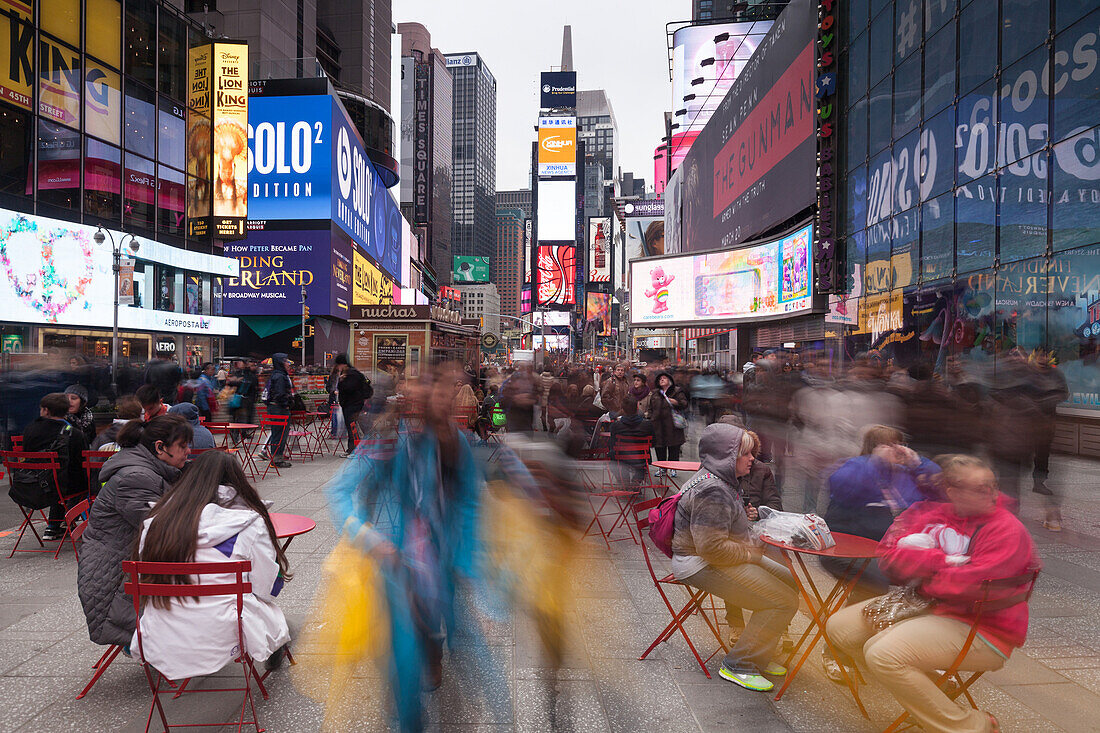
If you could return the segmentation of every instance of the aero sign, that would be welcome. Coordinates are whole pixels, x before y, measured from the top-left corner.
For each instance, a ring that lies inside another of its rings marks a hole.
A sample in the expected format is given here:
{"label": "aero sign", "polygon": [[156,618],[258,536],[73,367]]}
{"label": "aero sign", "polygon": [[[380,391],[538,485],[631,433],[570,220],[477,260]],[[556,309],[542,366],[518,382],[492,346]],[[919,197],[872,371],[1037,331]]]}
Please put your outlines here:
{"label": "aero sign", "polygon": [[538,176],[574,176],[576,172],[576,117],[540,117],[538,139]]}

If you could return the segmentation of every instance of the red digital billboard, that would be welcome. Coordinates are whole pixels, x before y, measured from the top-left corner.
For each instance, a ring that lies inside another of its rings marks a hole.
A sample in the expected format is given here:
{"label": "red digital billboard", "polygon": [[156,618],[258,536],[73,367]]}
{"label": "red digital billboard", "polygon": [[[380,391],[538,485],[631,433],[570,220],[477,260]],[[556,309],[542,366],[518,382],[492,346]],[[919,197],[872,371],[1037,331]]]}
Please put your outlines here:
{"label": "red digital billboard", "polygon": [[538,248],[537,275],[538,279],[537,292],[537,302],[539,306],[572,306],[576,303],[575,288],[576,252],[573,244],[540,244]]}

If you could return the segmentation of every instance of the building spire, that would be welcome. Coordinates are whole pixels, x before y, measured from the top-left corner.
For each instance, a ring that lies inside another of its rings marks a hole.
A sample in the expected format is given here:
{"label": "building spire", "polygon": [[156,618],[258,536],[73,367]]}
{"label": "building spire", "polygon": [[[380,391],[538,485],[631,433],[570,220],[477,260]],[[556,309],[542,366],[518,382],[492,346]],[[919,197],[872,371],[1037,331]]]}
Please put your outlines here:
{"label": "building spire", "polygon": [[573,71],[572,43],[571,40],[571,25],[565,25],[563,32],[561,71]]}

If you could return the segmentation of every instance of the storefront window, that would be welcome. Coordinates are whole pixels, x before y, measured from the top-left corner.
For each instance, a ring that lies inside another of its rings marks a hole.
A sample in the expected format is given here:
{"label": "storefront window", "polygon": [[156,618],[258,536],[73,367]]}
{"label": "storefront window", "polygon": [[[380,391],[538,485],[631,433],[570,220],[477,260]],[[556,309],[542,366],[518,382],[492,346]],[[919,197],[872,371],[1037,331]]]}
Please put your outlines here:
{"label": "storefront window", "polygon": [[180,170],[184,170],[186,163],[186,156],[184,107],[171,101],[165,97],[161,97],[158,115],[158,158],[160,162]]}
{"label": "storefront window", "polygon": [[1002,25],[1001,38],[1001,66],[1006,67],[1044,42],[1048,34],[1049,24],[1050,4],[1033,0],[1001,0]]}
{"label": "storefront window", "polygon": [[181,20],[166,12],[161,14],[159,30],[159,91],[177,100],[184,100],[186,96],[186,87],[185,83],[187,59],[186,33]]}
{"label": "storefront window", "polygon": [[959,22],[959,87],[960,94],[968,93],[976,87],[992,78],[997,62],[997,55],[995,51],[991,52],[990,35],[992,30],[997,27],[998,5],[994,2],[983,1],[971,3],[961,10]]}
{"label": "storefront window", "polygon": [[921,182],[920,192],[922,200],[926,200],[951,190],[955,182],[955,109],[951,106],[923,125],[921,139],[921,148],[917,164]]}
{"label": "storefront window", "polygon": [[125,131],[125,146],[127,150],[151,158],[155,157],[156,130],[155,95],[148,89],[136,84],[128,84],[126,90]]}
{"label": "storefront window", "polygon": [[870,83],[874,84],[887,75],[892,66],[894,38],[893,15],[888,9],[873,19],[870,26],[869,41],[869,61]]}
{"label": "storefront window", "polygon": [[51,34],[66,43],[76,48],[80,48],[80,0],[40,0],[40,24],[41,30]]}
{"label": "storefront window", "polygon": [[993,173],[957,189],[956,197],[957,234],[956,247],[956,265],[958,274],[970,272],[990,266],[994,260],[996,208],[996,178]]}
{"label": "storefront window", "polygon": [[1002,120],[1004,141],[999,157],[1000,165],[1012,163],[1046,146],[1048,139],[1048,98],[1044,90],[1047,86],[1044,74],[1049,62],[1049,50],[1044,46],[1007,69],[1002,75],[1001,88],[1009,91],[1006,97],[1002,90],[1000,119]]}
{"label": "storefront window", "polygon": [[150,86],[155,85],[156,73],[156,5],[154,0],[128,0],[126,5],[125,70],[127,74]]}
{"label": "storefront window", "polygon": [[1060,32],[1064,30],[1074,23],[1090,11],[1096,8],[1094,0],[1057,0],[1056,5],[1056,31]]}
{"label": "storefront window", "polygon": [[80,52],[40,33],[38,89],[39,99],[38,108],[41,119],[66,125],[79,130],[81,122],[81,97],[84,75],[82,59]]}
{"label": "storefront window", "polygon": [[155,269],[157,281],[156,284],[156,305],[154,309],[164,311],[174,311],[174,305],[176,301],[174,296],[175,278],[175,269],[168,266],[157,265]]}
{"label": "storefront window", "polygon": [[1100,148],[1100,127],[1094,127],[1054,146],[1051,157],[1053,212],[1052,216],[1053,244],[1055,250],[1062,250],[1100,242],[1100,183],[1097,179],[1100,166],[1097,152]]}
{"label": "storefront window", "polygon": [[895,138],[905,134],[914,128],[920,119],[921,109],[921,56],[917,54],[911,56],[904,62],[896,68],[893,76],[894,82],[893,115],[893,134]]}
{"label": "storefront window", "polygon": [[997,150],[998,138],[996,120],[997,101],[995,83],[991,80],[984,85],[960,99],[957,108],[957,132],[955,136],[956,163],[958,174],[958,183],[962,185],[978,178],[994,170],[997,158]]}
{"label": "storefront window", "polygon": [[120,60],[121,46],[121,8],[119,0],[86,0],[86,51],[116,69],[121,68]]}
{"label": "storefront window", "polygon": [[33,168],[32,162],[33,158],[32,146],[35,140],[30,113],[0,103],[0,126],[5,132],[0,138],[0,194],[22,197],[30,194],[32,185],[29,179]]}
{"label": "storefront window", "polygon": [[847,231],[852,231],[863,228],[867,222],[867,181],[866,166],[862,166],[850,173],[847,178],[847,199],[845,206],[847,213]]}
{"label": "storefront window", "polygon": [[951,276],[954,266],[954,193],[947,193],[922,204],[920,217],[922,234],[921,251],[921,277],[923,282],[930,282]]}
{"label": "storefront window", "polygon": [[121,123],[123,116],[122,87],[121,76],[109,67],[91,58],[87,58],[87,74],[85,80],[85,129],[88,134],[94,135],[116,145],[121,144]]}
{"label": "storefront window", "polygon": [[[955,45],[955,26],[953,22],[927,40],[924,53],[924,103],[923,115],[926,120],[952,101],[955,94],[956,64]],[[938,3],[929,3],[932,7]]]}
{"label": "storefront window", "polygon": [[926,39],[938,31],[942,26],[953,18],[957,4],[957,0],[935,0],[935,1],[923,3],[925,19],[925,37]]}
{"label": "storefront window", "polygon": [[869,153],[873,156],[890,144],[892,124],[891,107],[891,94],[892,84],[891,79],[887,78],[875,87],[871,93],[869,103]]}
{"label": "storefront window", "polygon": [[869,21],[869,0],[853,0],[847,4],[847,17],[844,25],[849,34],[849,38],[863,30],[867,25]]}
{"label": "storefront window", "polygon": [[1084,49],[1089,49],[1095,54],[1095,34],[1100,22],[1100,10],[1098,10],[1056,37],[1054,53],[1056,59],[1080,59],[1080,63],[1074,61],[1071,67],[1060,67],[1061,73],[1056,75],[1054,108],[1052,124],[1052,141],[1058,142],[1084,128],[1097,124],[1096,108],[1100,103],[1100,69],[1095,61],[1086,64],[1086,56],[1081,56]]}
{"label": "storefront window", "polygon": [[1001,268],[996,277],[996,336],[1001,354],[1013,348],[1018,348],[1027,353],[1046,344],[1047,294],[1049,282],[1047,278],[1048,266],[1045,259],[1032,259],[1007,264]]}
{"label": "storefront window", "polygon": [[847,166],[849,170],[864,163],[868,153],[868,101],[865,97],[858,100],[847,113],[848,118],[845,124],[846,134],[846,156]]}
{"label": "storefront window", "polygon": [[1069,404],[1073,407],[1100,410],[1100,324],[1097,320],[1100,288],[1100,248],[1094,247],[1056,256],[1050,260],[1047,323],[1047,348],[1053,352],[1066,379],[1070,394]]}
{"label": "storefront window", "polygon": [[202,280],[201,276],[193,273],[187,273],[184,277],[184,289],[185,307],[184,312],[189,314],[196,315],[203,313],[203,295]]}
{"label": "storefront window", "polygon": [[85,163],[84,204],[85,214],[103,223],[117,227],[121,221],[122,200],[121,189],[121,151],[116,147],[86,136],[85,141]]}
{"label": "storefront window", "polygon": [[41,203],[67,210],[79,210],[79,202],[81,163],[80,134],[67,128],[40,120],[38,128],[38,199]]}
{"label": "storefront window", "polygon": [[154,207],[155,177],[155,167],[152,161],[127,153],[124,175],[124,225],[149,231],[155,228]]}
{"label": "storefront window", "polygon": [[864,33],[853,41],[848,50],[850,74],[848,85],[849,100],[861,97],[867,93],[870,73],[867,67],[868,49],[867,51],[868,37],[867,33]]}
{"label": "storefront window", "polygon": [[183,173],[161,165],[157,167],[158,171],[157,185],[158,189],[157,208],[157,217],[160,230],[169,234],[184,235],[185,177]]}
{"label": "storefront window", "polygon": [[1005,262],[1043,254],[1046,249],[1048,227],[1047,216],[1048,209],[1047,182],[1048,159],[1047,153],[1043,151],[1012,164],[1000,171],[999,253],[1001,262]]}

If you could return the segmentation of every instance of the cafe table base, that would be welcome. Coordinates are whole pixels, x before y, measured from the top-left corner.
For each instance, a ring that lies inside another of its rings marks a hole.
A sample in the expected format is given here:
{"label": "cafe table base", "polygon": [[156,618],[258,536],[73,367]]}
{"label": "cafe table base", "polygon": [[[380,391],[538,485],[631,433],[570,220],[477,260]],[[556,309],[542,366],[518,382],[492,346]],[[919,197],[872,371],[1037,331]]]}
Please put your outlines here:
{"label": "cafe table base", "polygon": [[[843,658],[825,632],[827,622],[830,616],[842,607],[869,564],[877,555],[877,543],[869,539],[841,533],[832,533],[837,546],[823,552],[790,546],[765,537],[763,542],[779,550],[810,612],[810,622],[785,660],[788,672],[775,697],[779,701],[812,652],[819,640],[823,640],[836,659]],[[845,575],[837,580],[827,595],[822,595],[802,557],[808,554],[849,560]],[[864,718],[869,717],[859,695],[858,688],[860,679],[858,670],[853,668],[850,674],[844,665],[838,665],[843,679]],[[797,661],[792,668],[791,663],[800,652]]]}

